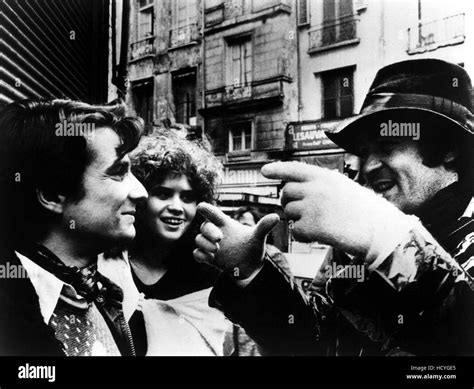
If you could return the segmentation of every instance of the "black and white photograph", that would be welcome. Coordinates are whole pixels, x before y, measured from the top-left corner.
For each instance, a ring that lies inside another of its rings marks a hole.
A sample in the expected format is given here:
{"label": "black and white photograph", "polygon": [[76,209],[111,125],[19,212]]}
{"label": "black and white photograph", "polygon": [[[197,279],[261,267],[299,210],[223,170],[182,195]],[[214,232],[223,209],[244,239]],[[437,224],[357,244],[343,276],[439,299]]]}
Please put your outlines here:
{"label": "black and white photograph", "polygon": [[162,387],[329,387],[474,387],[474,91],[474,1],[463,0],[0,0],[0,388],[141,387],[153,382]]}

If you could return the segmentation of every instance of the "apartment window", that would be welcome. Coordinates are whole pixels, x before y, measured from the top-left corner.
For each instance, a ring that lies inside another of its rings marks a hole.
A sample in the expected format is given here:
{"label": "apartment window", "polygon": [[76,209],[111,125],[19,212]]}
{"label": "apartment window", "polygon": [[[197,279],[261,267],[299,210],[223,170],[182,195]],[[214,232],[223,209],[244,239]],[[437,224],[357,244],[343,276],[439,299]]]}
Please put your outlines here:
{"label": "apartment window", "polygon": [[245,122],[232,123],[229,127],[229,151],[235,151],[252,150],[252,123],[249,121]]}
{"label": "apartment window", "polygon": [[153,34],[153,24],[154,19],[153,4],[153,0],[139,0],[138,24],[138,29],[139,39],[154,35]]}
{"label": "apartment window", "polygon": [[175,113],[176,122],[185,124],[194,125],[196,124],[196,74],[194,71],[183,74],[173,75],[173,93],[176,112]]}
{"label": "apartment window", "polygon": [[343,118],[351,116],[353,113],[353,69],[343,69],[340,70],[322,73],[321,75],[323,90],[323,110],[324,118],[327,119]]}
{"label": "apartment window", "polygon": [[353,15],[353,0],[324,0],[323,5],[323,24],[324,26],[322,40],[324,45],[332,44],[356,38],[356,21]]}
{"label": "apartment window", "polygon": [[151,80],[136,86],[132,86],[132,91],[134,100],[135,108],[138,116],[142,118],[145,122],[145,126],[146,130],[150,130],[152,126],[153,122],[153,83]]}
{"label": "apartment window", "polygon": [[173,0],[172,7],[172,16],[171,23],[172,27],[170,32],[171,46],[176,46],[185,44],[197,40],[197,0]]}
{"label": "apartment window", "polygon": [[197,29],[197,0],[173,0],[172,5],[172,27],[170,33],[170,46],[177,46],[186,44],[191,42],[196,41],[198,32]]}
{"label": "apartment window", "polygon": [[340,18],[349,16],[353,14],[353,0],[323,0],[323,16],[324,22],[330,22]]}
{"label": "apartment window", "polygon": [[172,13],[172,21],[173,29],[177,28],[181,28],[197,22],[197,0],[185,0],[187,1],[179,0],[173,0]]}
{"label": "apartment window", "polygon": [[245,86],[251,83],[252,79],[252,52],[251,37],[247,36],[246,38],[234,41],[228,42],[227,59],[227,84],[237,87],[241,86]]}
{"label": "apartment window", "polygon": [[303,26],[308,24],[309,23],[309,19],[308,0],[298,0],[298,26]]}

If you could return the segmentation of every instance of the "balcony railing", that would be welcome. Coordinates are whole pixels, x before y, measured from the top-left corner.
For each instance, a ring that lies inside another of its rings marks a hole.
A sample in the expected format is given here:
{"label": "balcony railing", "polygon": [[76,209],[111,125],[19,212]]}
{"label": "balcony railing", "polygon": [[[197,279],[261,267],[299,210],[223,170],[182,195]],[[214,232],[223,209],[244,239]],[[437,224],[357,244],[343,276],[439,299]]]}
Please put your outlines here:
{"label": "balcony railing", "polygon": [[154,36],[150,36],[139,40],[139,41],[135,42],[131,44],[131,53],[130,60],[135,60],[154,54]]}
{"label": "balcony railing", "polygon": [[416,27],[410,28],[408,30],[408,54],[413,54],[428,51],[436,50],[437,48],[449,45],[458,44],[464,42],[465,37],[464,33],[465,29],[465,14],[458,14],[430,22],[421,24]]}
{"label": "balcony railing", "polygon": [[170,30],[170,47],[174,47],[184,45],[193,42],[197,41],[199,36],[198,31],[197,23],[193,23],[186,26]]}
{"label": "balcony railing", "polygon": [[348,16],[325,23],[320,27],[309,32],[309,51],[319,49],[340,43],[357,39],[357,24],[358,20],[353,14]]}

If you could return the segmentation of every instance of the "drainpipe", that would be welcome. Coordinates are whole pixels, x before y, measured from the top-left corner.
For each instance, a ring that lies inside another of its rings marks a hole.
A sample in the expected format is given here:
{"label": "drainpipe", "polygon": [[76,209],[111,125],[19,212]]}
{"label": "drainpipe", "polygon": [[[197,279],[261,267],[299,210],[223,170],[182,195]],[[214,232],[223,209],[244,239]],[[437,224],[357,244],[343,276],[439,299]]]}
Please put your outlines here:
{"label": "drainpipe", "polygon": [[422,13],[421,4],[421,0],[418,0],[418,44],[420,48],[422,45]]}
{"label": "drainpipe", "polygon": [[300,47],[299,37],[298,18],[298,7],[296,4],[295,15],[295,24],[296,28],[295,33],[296,45],[297,57],[296,55],[297,67],[297,91],[298,99],[297,115],[298,121],[301,121],[302,100],[301,95],[301,70]]}
{"label": "drainpipe", "polygon": [[111,25],[112,29],[111,33],[112,45],[111,49],[112,53],[111,52],[112,58],[112,76],[111,81],[114,86],[116,81],[117,61],[117,52],[116,48],[117,44],[117,28],[116,17],[117,19],[116,11],[117,5],[116,0],[112,0],[111,5]]}
{"label": "drainpipe", "polygon": [[[130,0],[123,0],[122,13],[121,29],[120,52],[120,56],[119,63],[115,65],[115,70],[113,75],[112,82],[117,88],[118,98],[125,99],[126,91],[127,72],[128,54],[129,41],[130,9]],[[113,8],[115,5],[115,0],[114,1]],[[115,63],[115,57],[114,60]]]}
{"label": "drainpipe", "polygon": [[[201,50],[202,53],[201,72],[202,81],[201,86],[202,110],[206,109],[205,92],[205,74],[206,70],[205,63],[205,8],[204,0],[201,0],[201,5],[202,21],[201,28],[202,34],[201,32],[202,37]],[[206,134],[205,133],[205,120],[202,116],[202,135]]]}

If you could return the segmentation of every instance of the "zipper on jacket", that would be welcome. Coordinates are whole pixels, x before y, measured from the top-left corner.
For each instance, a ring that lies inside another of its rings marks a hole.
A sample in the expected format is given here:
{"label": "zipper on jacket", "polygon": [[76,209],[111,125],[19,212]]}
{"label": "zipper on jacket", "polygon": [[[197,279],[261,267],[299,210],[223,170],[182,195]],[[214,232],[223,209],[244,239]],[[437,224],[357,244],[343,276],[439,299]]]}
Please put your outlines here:
{"label": "zipper on jacket", "polygon": [[124,316],[123,312],[121,312],[120,315],[120,323],[122,327],[122,329],[125,333],[130,352],[132,356],[136,356],[136,353],[134,344],[130,328]]}

